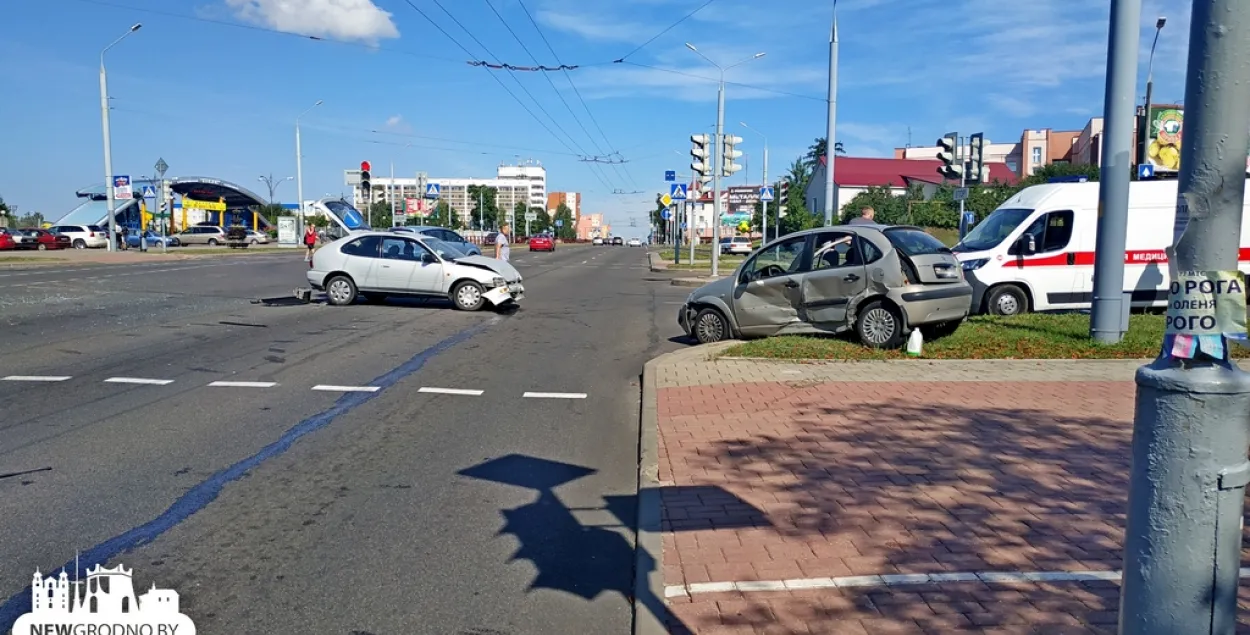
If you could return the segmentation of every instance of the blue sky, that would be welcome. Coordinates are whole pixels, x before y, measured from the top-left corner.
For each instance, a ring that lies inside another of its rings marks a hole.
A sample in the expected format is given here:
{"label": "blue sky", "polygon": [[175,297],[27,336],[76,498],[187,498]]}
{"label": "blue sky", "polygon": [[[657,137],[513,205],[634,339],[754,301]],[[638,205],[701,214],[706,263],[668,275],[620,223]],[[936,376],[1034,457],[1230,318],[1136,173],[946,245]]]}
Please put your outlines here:
{"label": "blue sky", "polygon": [[[108,53],[115,173],[149,176],[158,157],[167,160],[171,175],[206,175],[232,180],[267,195],[258,175],[294,176],[294,118],[318,100],[325,102],[302,119],[305,198],[343,192],[342,171],[370,159],[377,175],[389,173],[392,160],[397,175],[491,176],[499,163],[536,158],[548,168],[549,190],[583,192],[585,213],[602,212],[625,235],[641,235],[665,169],[688,171],[689,135],[714,126],[717,71],[683,46],[686,41],[723,66],[764,51],[767,56],[728,71],[726,129],[745,138],[746,167],[730,184],[759,183],[764,139],[738,122],[769,136],[770,172],[778,176],[817,136],[823,136],[830,2],[714,0],[685,22],[629,54],[707,0],[438,0],[474,37],[470,37],[432,0],[11,0],[0,50],[0,85],[5,86],[0,134],[0,194],[11,204],[55,218],[75,206],[74,189],[103,181],[98,76],[99,50],[139,21],[144,27]],[[840,0],[839,138],[852,156],[885,156],[908,142],[930,146],[943,131],[984,132],[992,140],[1017,140],[1023,128],[1078,129],[1102,110],[1108,0],[1034,0],[1019,3],[984,0]],[[1190,4],[1185,0],[1145,0],[1139,93],[1144,93],[1146,56],[1158,14],[1169,17],[1154,63],[1156,102],[1182,99]],[[499,71],[470,66],[469,59],[533,66],[531,54],[543,65],[579,65],[567,74]],[[577,158],[613,153],[629,161],[617,166],[589,164]],[[472,52],[472,58],[425,19],[418,8]],[[293,181],[278,188],[278,199],[295,201]],[[499,83],[527,104],[529,113]]]}

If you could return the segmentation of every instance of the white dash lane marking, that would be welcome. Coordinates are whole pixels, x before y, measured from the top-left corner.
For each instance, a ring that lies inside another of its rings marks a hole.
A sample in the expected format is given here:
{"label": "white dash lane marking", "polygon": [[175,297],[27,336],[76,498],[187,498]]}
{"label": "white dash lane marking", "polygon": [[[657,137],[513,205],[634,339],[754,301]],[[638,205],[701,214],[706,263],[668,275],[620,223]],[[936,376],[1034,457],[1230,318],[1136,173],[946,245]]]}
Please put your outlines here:
{"label": "white dash lane marking", "polygon": [[1,379],[4,381],[27,382],[60,382],[68,380],[72,378],[71,376],[37,376],[11,375]]}
{"label": "white dash lane marking", "polygon": [[216,381],[207,385],[210,387],[228,387],[251,388],[269,388],[277,385],[276,382],[256,382],[234,381]]}
{"label": "white dash lane marking", "polygon": [[587,398],[587,393],[567,393],[545,392],[525,392],[522,398],[539,398],[562,399],[583,399]]}
{"label": "white dash lane marking", "polygon": [[144,385],[167,385],[174,382],[172,380],[128,377],[112,377],[103,381],[106,383],[133,384]]}
{"label": "white dash lane marking", "polygon": [[483,394],[484,390],[462,389],[443,388],[433,387],[422,387],[417,391],[421,393],[457,395],[474,396],[479,396]]}
{"label": "white dash lane marking", "polygon": [[318,391],[345,392],[376,392],[381,389],[379,387],[365,386],[348,386],[326,385],[316,385],[311,390]]}

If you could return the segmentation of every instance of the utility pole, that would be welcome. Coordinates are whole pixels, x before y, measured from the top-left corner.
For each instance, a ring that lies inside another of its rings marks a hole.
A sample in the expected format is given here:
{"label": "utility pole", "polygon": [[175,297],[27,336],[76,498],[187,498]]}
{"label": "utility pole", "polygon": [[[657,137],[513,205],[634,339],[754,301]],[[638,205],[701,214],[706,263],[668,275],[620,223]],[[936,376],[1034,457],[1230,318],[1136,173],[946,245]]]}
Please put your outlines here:
{"label": "utility pole", "polygon": [[1145,96],[1145,102],[1143,111],[1144,115],[1141,119],[1143,123],[1139,126],[1137,144],[1139,164],[1145,163],[1147,159],[1147,144],[1144,140],[1149,137],[1150,109],[1153,98],[1153,58],[1160,34],[1166,23],[1166,17],[1160,16],[1157,20],[1155,33],[1150,50],[1148,61],[1148,69]]}
{"label": "utility pole", "polygon": [[824,187],[825,206],[824,204],[825,225],[830,226],[834,224],[834,215],[837,208],[835,180],[836,116],[836,104],[838,75],[838,39],[836,15],[836,0],[835,0],[830,39],[828,100],[827,109],[826,160],[826,171]]}
{"label": "utility pole", "polygon": [[[1250,409],[1250,376],[1228,357],[1228,340],[1220,333],[1191,335],[1170,320],[1161,355],[1151,364],[1138,370],[1119,633],[1123,635],[1209,634],[1230,635],[1235,631],[1245,489],[1250,473],[1246,453],[1250,437],[1245,415]],[[1207,277],[1213,272],[1237,272],[1247,153],[1246,114],[1250,109],[1250,5],[1243,0],[1194,0],[1192,12],[1185,102],[1186,128],[1180,168],[1174,246],[1168,249],[1172,284]],[[1181,311],[1180,293],[1172,291],[1168,314],[1217,316],[1217,309]],[[1171,346],[1180,337],[1196,337],[1198,352]],[[1138,23],[1134,16],[1128,25],[1136,33]],[[1244,314],[1244,304],[1228,312]],[[1228,295],[1212,294],[1216,301]]]}
{"label": "utility pole", "polygon": [[1105,123],[1101,165],[1090,334],[1095,341],[1106,344],[1118,343],[1126,332],[1130,302],[1125,291],[1124,266],[1133,145],[1132,140],[1133,119],[1135,115],[1135,93],[1142,0],[1112,0],[1111,5],[1104,113]]}
{"label": "utility pole", "polygon": [[306,212],[303,196],[302,165],[302,155],[300,125],[300,119],[309,112],[323,103],[323,100],[318,100],[309,108],[295,118],[295,133],[296,167],[297,192],[299,213],[298,216],[297,235],[302,235],[304,228]]}

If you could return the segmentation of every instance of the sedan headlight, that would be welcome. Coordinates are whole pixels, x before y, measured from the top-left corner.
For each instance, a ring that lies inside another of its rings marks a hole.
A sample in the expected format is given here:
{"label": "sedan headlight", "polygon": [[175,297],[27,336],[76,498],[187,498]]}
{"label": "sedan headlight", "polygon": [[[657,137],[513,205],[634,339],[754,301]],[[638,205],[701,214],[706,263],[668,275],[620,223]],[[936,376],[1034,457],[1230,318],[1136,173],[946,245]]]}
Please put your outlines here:
{"label": "sedan headlight", "polygon": [[495,287],[503,287],[507,284],[505,279],[501,277],[496,277],[492,279],[492,285]]}
{"label": "sedan headlight", "polygon": [[965,271],[974,271],[981,268],[989,262],[989,258],[985,258],[979,259],[966,260],[962,262],[962,269]]}

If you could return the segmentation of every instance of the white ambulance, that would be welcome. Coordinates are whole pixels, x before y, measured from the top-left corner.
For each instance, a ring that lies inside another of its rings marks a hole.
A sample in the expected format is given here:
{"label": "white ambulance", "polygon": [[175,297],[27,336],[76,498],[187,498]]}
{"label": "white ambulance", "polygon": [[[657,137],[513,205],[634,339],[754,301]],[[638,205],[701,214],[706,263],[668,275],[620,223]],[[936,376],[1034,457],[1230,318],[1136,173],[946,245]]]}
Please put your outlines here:
{"label": "white ambulance", "polygon": [[[974,290],[972,312],[1011,316],[1031,311],[1088,309],[1092,302],[1099,191],[1099,182],[1043,184],[1026,188],[998,207],[953,248]],[[1124,291],[1132,291],[1133,308],[1165,307],[1169,274],[1165,250],[1172,242],[1178,190],[1177,180],[1133,182],[1130,186]],[[1242,208],[1246,218],[1241,229],[1239,269],[1250,272],[1250,204]]]}

